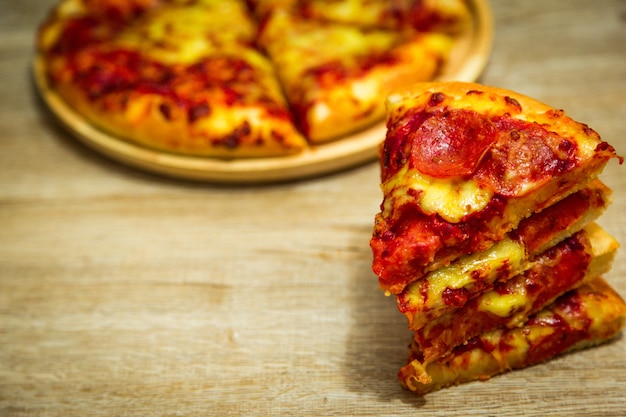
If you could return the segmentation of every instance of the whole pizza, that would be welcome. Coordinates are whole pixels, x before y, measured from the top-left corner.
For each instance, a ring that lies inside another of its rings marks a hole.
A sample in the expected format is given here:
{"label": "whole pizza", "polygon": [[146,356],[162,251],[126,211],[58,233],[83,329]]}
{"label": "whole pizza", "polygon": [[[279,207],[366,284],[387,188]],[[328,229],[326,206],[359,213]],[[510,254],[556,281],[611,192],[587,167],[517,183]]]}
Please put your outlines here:
{"label": "whole pizza", "polygon": [[61,0],[40,27],[37,40],[38,55],[50,88],[93,126],[133,143],[181,154],[228,158],[264,157],[297,154],[309,146],[339,139],[384,119],[384,99],[394,89],[413,82],[432,79],[446,61],[457,35],[470,21],[470,12],[463,0],[347,0],[341,1],[301,0]]}

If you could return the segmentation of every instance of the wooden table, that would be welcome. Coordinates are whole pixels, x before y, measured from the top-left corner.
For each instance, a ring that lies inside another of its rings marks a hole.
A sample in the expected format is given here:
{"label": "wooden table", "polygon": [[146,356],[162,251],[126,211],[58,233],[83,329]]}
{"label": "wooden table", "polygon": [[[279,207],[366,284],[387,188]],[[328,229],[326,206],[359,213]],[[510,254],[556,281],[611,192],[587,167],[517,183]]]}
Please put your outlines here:
{"label": "wooden table", "polygon": [[[383,296],[370,269],[371,255],[368,242],[381,196],[378,186],[378,166],[373,163],[329,176],[279,185],[257,186],[219,186],[166,179],[124,167],[82,146],[56,124],[36,95],[29,73],[34,31],[54,0],[0,0],[0,235],[0,416],[189,416],[284,415],[435,416],[626,415],[626,339],[563,357],[547,364],[419,397],[401,389],[394,376],[405,359],[409,335],[404,318],[396,311],[393,299]],[[493,56],[480,81],[525,93],[561,108],[598,131],[626,156],[626,2],[617,0],[519,1],[492,1],[496,30]],[[612,161],[602,177],[615,191],[615,201],[599,222],[622,242],[626,242],[626,170]],[[621,251],[607,279],[626,296],[626,252]]]}

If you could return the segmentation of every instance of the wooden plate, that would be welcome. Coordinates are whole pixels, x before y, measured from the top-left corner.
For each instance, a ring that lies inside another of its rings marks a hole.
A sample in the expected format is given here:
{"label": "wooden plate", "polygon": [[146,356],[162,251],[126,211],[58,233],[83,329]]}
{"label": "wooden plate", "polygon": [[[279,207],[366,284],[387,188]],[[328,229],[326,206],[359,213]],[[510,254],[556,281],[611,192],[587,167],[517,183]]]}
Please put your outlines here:
{"label": "wooden plate", "polygon": [[[183,155],[148,148],[125,140],[96,128],[75,111],[48,86],[41,60],[36,58],[33,67],[35,83],[45,103],[71,133],[88,146],[103,154],[120,162],[151,172],[178,178],[225,183],[261,183],[300,179],[334,172],[374,160],[377,156],[377,148],[386,133],[384,122],[345,138],[327,144],[311,147],[294,156],[225,160],[214,158]],[[458,41],[447,64],[437,80],[475,81],[485,67],[490,55],[493,35],[493,24],[491,10],[487,0],[470,0],[473,17],[473,25]]]}

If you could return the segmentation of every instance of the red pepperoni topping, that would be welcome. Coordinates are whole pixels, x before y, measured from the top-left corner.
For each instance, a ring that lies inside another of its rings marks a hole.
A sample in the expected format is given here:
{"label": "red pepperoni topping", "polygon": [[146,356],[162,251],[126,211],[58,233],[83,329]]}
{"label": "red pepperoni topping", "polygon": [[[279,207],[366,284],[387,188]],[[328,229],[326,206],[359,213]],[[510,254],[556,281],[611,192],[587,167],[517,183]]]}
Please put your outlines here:
{"label": "red pepperoni topping", "polygon": [[479,183],[506,197],[518,197],[523,195],[529,183],[541,184],[576,167],[578,163],[578,148],[576,142],[549,131],[542,125],[514,118],[507,115],[491,119],[472,110],[453,109],[431,112],[423,111],[406,114],[401,120],[389,124],[383,155],[383,180],[389,179],[408,161],[409,167],[431,177],[440,178],[465,177],[478,179]]}
{"label": "red pepperoni topping", "polygon": [[507,117],[493,121],[501,135],[499,140],[492,148],[488,158],[484,160],[477,175],[494,190],[503,195],[512,197],[524,195],[523,187],[530,183],[539,183],[546,182],[552,177],[561,175],[577,166],[578,162],[577,152],[578,148],[576,143],[547,130],[541,125]]}
{"label": "red pepperoni topping", "polygon": [[486,153],[497,139],[497,132],[495,126],[485,117],[473,111],[467,110],[452,110],[434,114],[423,122],[419,128],[412,133],[409,139],[412,144],[409,165],[424,174],[438,178],[465,176],[473,174]]}

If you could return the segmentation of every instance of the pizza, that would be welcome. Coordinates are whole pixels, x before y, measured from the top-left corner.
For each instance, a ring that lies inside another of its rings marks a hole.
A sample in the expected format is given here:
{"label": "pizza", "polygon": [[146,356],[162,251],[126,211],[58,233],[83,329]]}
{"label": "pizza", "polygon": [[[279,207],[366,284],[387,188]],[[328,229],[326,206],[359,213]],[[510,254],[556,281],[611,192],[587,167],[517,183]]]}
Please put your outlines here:
{"label": "pizza", "polygon": [[432,79],[445,63],[458,31],[467,24],[471,12],[463,1],[400,1],[397,7],[380,1],[371,9],[365,1],[334,1],[327,10],[319,1],[169,0],[61,0],[41,25],[37,39],[39,61],[51,91],[57,94],[91,124],[120,138],[152,148],[182,154],[223,158],[252,158],[298,154],[312,145],[337,139],[384,119],[384,99],[391,90],[405,83]]}
{"label": "pizza", "polygon": [[388,100],[387,133],[381,148],[381,186],[384,196],[370,243],[374,257],[373,268],[378,277],[381,288],[395,294],[399,293],[410,283],[464,255],[483,251],[500,241],[526,217],[547,207],[581,189],[599,174],[610,159],[617,158],[615,150],[587,125],[574,121],[563,112],[515,92],[473,83],[450,82],[416,83],[412,88],[391,95]]}
{"label": "pizza", "polygon": [[610,340],[621,330],[626,319],[626,303],[601,277],[610,271],[619,243],[595,222],[612,202],[612,191],[598,177],[610,159],[623,160],[592,128],[567,116],[564,112],[518,93],[474,83],[448,82],[419,83],[390,95],[387,101],[387,134],[380,150],[382,203],[375,219],[370,245],[373,253],[372,268],[384,293],[395,296],[399,312],[406,316],[411,336],[408,361],[398,374],[403,387],[421,394],[463,382],[485,379],[507,370],[523,368],[552,358],[561,353]]}
{"label": "pizza", "polygon": [[445,34],[435,33],[413,34],[407,37],[403,32],[376,29],[363,30],[359,27],[332,22],[311,20],[307,18],[281,9],[270,14],[265,21],[260,34],[260,42],[276,66],[276,71],[292,109],[299,129],[313,143],[322,143],[371,125],[385,117],[384,98],[395,89],[412,82],[434,78],[440,66],[442,58],[448,54],[452,46],[451,38]]}
{"label": "pizza", "polygon": [[591,226],[547,250],[533,260],[532,266],[522,273],[508,280],[496,283],[492,289],[469,301],[462,307],[451,311],[427,322],[414,333],[414,340],[422,354],[421,362],[423,366],[444,356],[456,347],[481,334],[497,328],[516,328],[525,323],[530,315],[535,313],[558,297],[592,279],[609,272],[618,247],[616,240],[597,225]]}
{"label": "pizza", "polygon": [[[400,371],[398,376],[403,386],[414,392],[422,394],[453,385],[476,380],[485,380],[503,372],[535,365],[554,358],[559,355],[603,343],[615,337],[623,329],[626,319],[626,302],[600,276],[576,289],[569,291],[551,304],[529,318],[521,327],[496,329],[481,334],[458,346],[449,354],[427,365],[425,369],[414,359],[422,354],[418,348],[412,343],[408,363]],[[428,383],[419,382],[425,371],[428,375]]]}
{"label": "pizza", "polygon": [[[541,262],[542,253],[580,230],[599,217],[611,200],[611,190],[596,179],[589,187],[569,196],[548,208],[521,221],[518,228],[486,250],[462,256],[451,264],[428,273],[422,279],[412,282],[396,297],[399,310],[407,317],[411,329],[416,330],[440,316],[463,307],[468,302],[487,290],[492,290],[496,284],[504,282]],[[613,239],[608,235],[604,241]]]}

